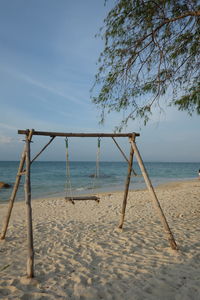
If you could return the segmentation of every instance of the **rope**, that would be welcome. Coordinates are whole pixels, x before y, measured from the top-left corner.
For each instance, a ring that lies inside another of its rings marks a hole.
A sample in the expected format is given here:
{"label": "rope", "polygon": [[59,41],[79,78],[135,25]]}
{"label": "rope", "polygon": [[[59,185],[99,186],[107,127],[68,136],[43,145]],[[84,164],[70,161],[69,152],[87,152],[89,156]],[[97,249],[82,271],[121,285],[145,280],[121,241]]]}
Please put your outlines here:
{"label": "rope", "polygon": [[94,193],[94,191],[96,180],[99,176],[99,164],[100,152],[101,138],[99,137],[97,141],[97,146],[96,161],[96,168],[92,182],[91,181],[92,187],[92,193]]}
{"label": "rope", "polygon": [[97,148],[96,163],[96,174],[95,172],[96,177],[99,177],[99,164],[100,150],[101,139],[99,136],[97,144]]}
{"label": "rope", "polygon": [[[65,190],[65,194],[66,198],[67,196],[73,198],[72,188],[71,179],[70,170],[69,153],[69,146],[68,139],[67,136],[65,140],[66,150],[66,177]],[[93,180],[92,188],[92,192],[94,192],[95,182],[97,177],[99,177],[99,165],[100,151],[101,139],[99,136],[97,143],[96,163],[96,169]]]}
{"label": "rope", "polygon": [[70,171],[69,157],[68,144],[68,138],[65,139],[66,151],[66,177],[65,192],[65,196],[68,196],[68,190],[69,192],[69,196],[72,198],[73,197],[72,190],[71,180]]}

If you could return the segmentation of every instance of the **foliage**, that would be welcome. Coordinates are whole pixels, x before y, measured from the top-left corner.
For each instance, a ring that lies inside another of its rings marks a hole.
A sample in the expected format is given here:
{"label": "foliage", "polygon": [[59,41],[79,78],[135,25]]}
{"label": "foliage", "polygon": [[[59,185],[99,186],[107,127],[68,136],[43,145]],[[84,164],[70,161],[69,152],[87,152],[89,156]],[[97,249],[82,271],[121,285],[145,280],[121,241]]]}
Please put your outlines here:
{"label": "foliage", "polygon": [[126,111],[127,116],[122,121],[121,128],[127,123],[129,119],[142,118],[146,124],[152,112],[152,106],[160,106],[161,99],[167,98],[171,93],[171,100],[168,100],[168,104],[176,105],[181,110],[187,110],[191,115],[194,111],[200,114],[200,76],[200,2],[197,0],[157,0],[153,1],[149,0],[117,0],[114,7],[110,11],[104,21],[104,26],[100,31],[100,35],[103,39],[105,43],[104,48],[99,58],[99,68],[93,89],[97,92],[97,96],[93,96],[93,102],[101,108],[101,120],[103,123],[106,112],[117,111]]}

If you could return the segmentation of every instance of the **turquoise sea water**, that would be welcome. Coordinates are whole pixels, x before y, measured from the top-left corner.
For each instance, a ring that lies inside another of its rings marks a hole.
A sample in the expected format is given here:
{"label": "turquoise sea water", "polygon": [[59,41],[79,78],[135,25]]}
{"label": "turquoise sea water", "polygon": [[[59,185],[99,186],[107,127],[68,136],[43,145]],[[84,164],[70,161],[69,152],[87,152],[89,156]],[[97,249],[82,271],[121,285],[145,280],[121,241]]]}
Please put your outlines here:
{"label": "turquoise sea water", "polygon": [[[74,195],[87,193],[94,193],[108,191],[123,190],[127,172],[127,162],[100,162],[100,178],[95,179],[90,177],[90,175],[95,173],[95,162],[76,162],[70,162],[70,167],[72,191]],[[31,180],[32,198],[64,196],[69,190],[66,191],[66,166],[65,162],[34,162],[31,168]],[[154,186],[165,182],[192,179],[197,178],[198,171],[200,167],[200,163],[180,163],[158,162],[146,162],[145,165],[152,182]],[[15,181],[16,174],[18,169],[19,162],[11,161],[0,161],[0,181],[3,181],[13,185]],[[132,175],[130,189],[137,189],[144,188],[145,186],[142,176],[133,177]],[[13,189],[0,189],[0,203],[8,200]],[[17,194],[17,200],[24,200],[24,187],[23,189],[24,180],[23,175],[22,178],[19,190]],[[137,163],[134,163],[134,168],[137,174],[141,174]]]}

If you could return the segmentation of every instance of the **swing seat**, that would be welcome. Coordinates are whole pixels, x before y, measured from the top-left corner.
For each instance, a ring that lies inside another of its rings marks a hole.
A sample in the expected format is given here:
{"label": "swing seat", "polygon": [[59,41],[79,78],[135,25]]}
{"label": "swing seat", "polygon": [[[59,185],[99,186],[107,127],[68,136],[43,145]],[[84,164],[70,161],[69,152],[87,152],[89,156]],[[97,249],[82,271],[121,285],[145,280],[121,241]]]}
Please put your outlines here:
{"label": "swing seat", "polygon": [[89,200],[93,200],[99,203],[100,202],[100,198],[96,196],[92,196],[94,195],[90,196],[77,196],[69,197],[65,197],[65,200],[68,201],[72,202],[74,204],[75,204],[74,201],[78,200],[79,201]]}

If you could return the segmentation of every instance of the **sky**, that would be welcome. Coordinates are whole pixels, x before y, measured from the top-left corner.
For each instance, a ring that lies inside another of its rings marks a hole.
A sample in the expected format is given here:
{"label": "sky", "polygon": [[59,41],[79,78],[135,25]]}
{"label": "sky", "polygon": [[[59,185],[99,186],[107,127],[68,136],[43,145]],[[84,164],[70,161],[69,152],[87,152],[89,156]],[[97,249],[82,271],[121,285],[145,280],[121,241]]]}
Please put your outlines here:
{"label": "sky", "polygon": [[[104,7],[104,0],[79,0],[75,1],[65,0],[0,0],[0,160],[19,160],[23,146],[24,136],[18,135],[17,130],[31,128],[42,131],[75,132],[112,132],[119,123],[123,115],[115,113],[108,115],[104,124],[99,126],[100,112],[92,102],[90,90],[94,82],[97,66],[98,57],[103,48],[103,43],[101,39],[95,37],[103,23],[103,19],[113,4],[112,0]],[[137,132],[141,134],[137,139],[138,146],[144,161],[196,162],[200,162],[200,117],[195,115],[191,117],[184,112],[179,112],[174,108],[165,107],[165,113],[161,114],[156,112],[151,121],[146,127],[139,121],[130,122],[123,132]],[[70,138],[70,160],[95,160],[97,144],[97,140],[93,138]],[[57,138],[41,156],[39,160],[65,160],[65,143],[63,138]],[[101,142],[101,160],[108,161],[122,161],[123,159],[111,140],[104,138]],[[46,137],[34,137],[31,146],[32,156],[50,140]],[[119,139],[120,144],[128,155],[130,146],[127,139]]]}

